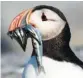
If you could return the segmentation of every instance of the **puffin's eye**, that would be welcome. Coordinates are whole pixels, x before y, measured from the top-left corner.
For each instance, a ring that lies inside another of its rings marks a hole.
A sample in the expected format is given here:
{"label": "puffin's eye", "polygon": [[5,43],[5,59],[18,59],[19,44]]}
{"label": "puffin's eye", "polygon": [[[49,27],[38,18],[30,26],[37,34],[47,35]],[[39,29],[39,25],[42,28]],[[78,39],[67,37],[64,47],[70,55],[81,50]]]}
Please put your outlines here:
{"label": "puffin's eye", "polygon": [[41,17],[42,19],[42,21],[47,21],[47,18],[43,12]]}

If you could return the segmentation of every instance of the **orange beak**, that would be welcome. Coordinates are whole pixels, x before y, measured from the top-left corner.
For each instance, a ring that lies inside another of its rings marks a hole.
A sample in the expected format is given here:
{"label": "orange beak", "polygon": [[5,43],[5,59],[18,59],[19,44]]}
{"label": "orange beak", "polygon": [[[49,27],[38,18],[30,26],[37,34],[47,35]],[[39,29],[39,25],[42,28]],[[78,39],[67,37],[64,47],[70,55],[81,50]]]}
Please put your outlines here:
{"label": "orange beak", "polygon": [[[22,26],[21,24],[23,20],[24,21],[25,20],[27,24],[31,24],[29,22],[30,16],[32,12],[32,9],[28,10],[26,10],[22,12],[14,18],[10,25],[9,30],[10,31],[12,31]],[[26,15],[28,18],[26,20]]]}

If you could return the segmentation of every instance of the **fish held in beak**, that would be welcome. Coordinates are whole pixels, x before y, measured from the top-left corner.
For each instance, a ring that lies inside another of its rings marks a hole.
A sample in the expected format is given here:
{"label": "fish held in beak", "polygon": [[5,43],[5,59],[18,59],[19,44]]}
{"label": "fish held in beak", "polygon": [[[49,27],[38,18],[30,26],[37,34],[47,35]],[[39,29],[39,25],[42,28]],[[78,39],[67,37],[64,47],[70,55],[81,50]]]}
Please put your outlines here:
{"label": "fish held in beak", "polygon": [[[32,30],[32,26],[27,24],[26,19],[27,14],[30,18],[30,15],[32,11],[32,9],[28,10],[26,10],[17,15],[13,20],[10,25],[8,33],[7,33],[9,37],[10,35],[11,39],[15,39],[20,45],[24,51],[26,50],[27,40],[30,36],[31,37],[37,40],[38,42],[39,43],[40,43],[36,38]],[[28,21],[29,23],[29,19],[28,17]]]}
{"label": "fish held in beak", "polygon": [[40,46],[41,42],[36,38],[36,34],[32,25],[29,25],[25,26],[21,28],[17,28],[16,30],[10,31],[8,32],[8,36],[12,37],[11,38],[11,39],[15,39],[20,45],[24,51],[26,50],[27,40],[29,37],[35,39],[39,44]]}
{"label": "fish held in beak", "polygon": [[[34,48],[37,55],[36,58],[37,56],[38,67],[39,73],[42,69],[44,72],[44,69],[42,65],[42,57],[43,53],[42,49],[43,51],[42,47],[43,49],[42,42],[42,37],[40,31],[36,28],[34,28],[36,27],[32,25],[34,24],[31,24],[29,20],[32,10],[28,11],[27,9],[26,11],[24,11],[14,18],[14,19],[10,25],[9,30],[7,34],[8,34],[8,37],[9,35],[11,39],[15,39],[19,44],[23,50],[24,52],[26,50],[27,40],[29,37],[32,38],[32,42],[33,48]],[[24,20],[24,24],[22,26],[22,24]]]}
{"label": "fish held in beak", "polygon": [[27,35],[24,30],[19,28],[13,31],[10,31],[7,33],[9,37],[10,35],[11,39],[15,39],[20,45],[23,50],[24,51],[25,51],[27,42],[28,37],[28,33]]}

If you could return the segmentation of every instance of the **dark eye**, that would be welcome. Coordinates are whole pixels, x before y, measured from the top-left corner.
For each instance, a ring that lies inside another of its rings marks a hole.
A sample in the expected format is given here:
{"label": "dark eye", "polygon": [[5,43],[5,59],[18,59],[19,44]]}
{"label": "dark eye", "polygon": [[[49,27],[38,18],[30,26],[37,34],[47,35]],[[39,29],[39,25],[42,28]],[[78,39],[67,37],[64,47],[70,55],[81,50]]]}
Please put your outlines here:
{"label": "dark eye", "polygon": [[42,19],[42,21],[47,21],[47,18],[45,14],[43,12],[41,17]]}

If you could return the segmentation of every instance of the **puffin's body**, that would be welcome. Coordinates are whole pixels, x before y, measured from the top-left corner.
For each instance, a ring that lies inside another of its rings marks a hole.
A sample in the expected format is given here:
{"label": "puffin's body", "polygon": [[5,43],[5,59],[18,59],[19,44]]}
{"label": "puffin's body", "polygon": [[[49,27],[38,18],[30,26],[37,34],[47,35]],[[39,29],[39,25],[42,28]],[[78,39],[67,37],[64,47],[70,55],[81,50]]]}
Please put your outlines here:
{"label": "puffin's body", "polygon": [[[30,18],[30,22],[35,25],[36,25],[37,29],[38,27],[39,29],[42,33],[43,37],[43,52],[42,63],[44,67],[45,71],[45,74],[44,72],[38,73],[37,70],[38,70],[36,58],[34,53],[35,53],[33,49],[33,55],[27,64],[24,70],[23,76],[24,75],[26,76],[22,78],[83,78],[83,62],[78,59],[72,51],[69,46],[70,37],[71,37],[69,26],[66,19],[62,13],[63,12],[61,12],[57,9],[53,7],[49,6],[38,6],[36,7],[35,7],[32,14]],[[50,20],[47,20],[48,19]]]}
{"label": "puffin's body", "polygon": [[[35,51],[33,48],[32,56],[29,61],[26,65],[23,72],[23,78],[83,78],[83,62],[77,58],[75,54],[72,51],[69,45],[70,39],[71,38],[70,29],[67,21],[65,17],[61,11],[51,6],[48,6],[42,5],[40,6],[36,6],[33,10],[30,16],[30,21],[29,19],[30,24],[34,25],[37,29],[38,28],[41,33],[42,37],[43,47],[43,49],[42,64],[44,68],[45,72],[43,72],[43,71],[39,73],[38,71],[38,67],[37,60],[35,55]],[[26,20],[28,17],[27,15],[27,17]]]}

